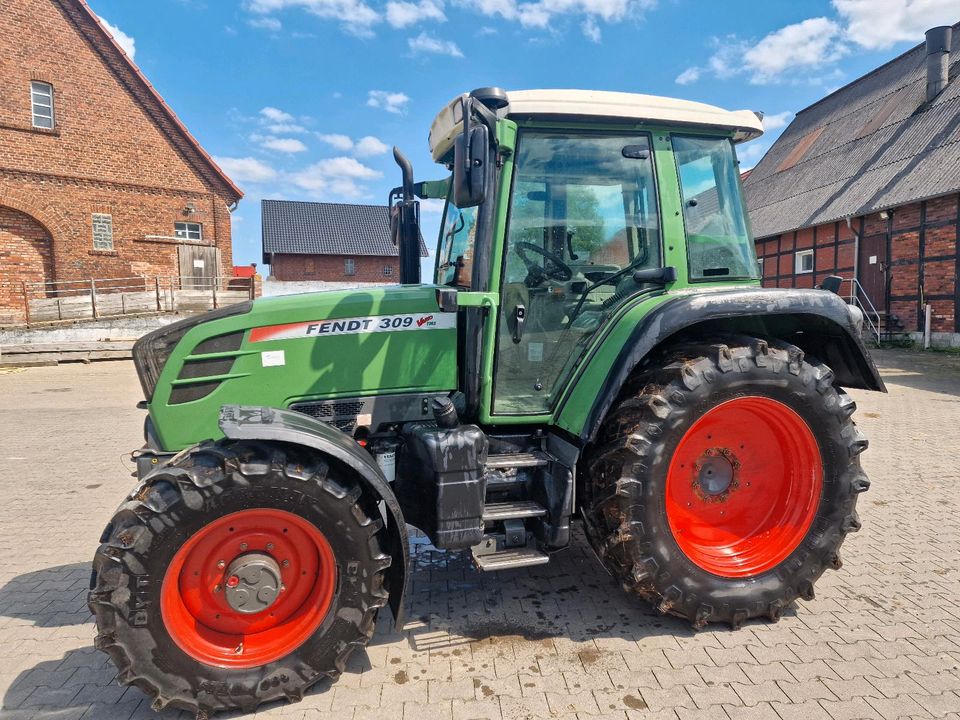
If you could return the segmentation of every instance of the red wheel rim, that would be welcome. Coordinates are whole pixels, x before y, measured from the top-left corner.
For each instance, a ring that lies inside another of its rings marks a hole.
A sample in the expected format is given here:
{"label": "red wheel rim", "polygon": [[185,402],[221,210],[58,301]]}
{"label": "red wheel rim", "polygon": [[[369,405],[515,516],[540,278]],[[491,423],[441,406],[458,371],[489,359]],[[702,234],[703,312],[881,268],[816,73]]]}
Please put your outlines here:
{"label": "red wheel rim", "polygon": [[672,535],[685,556],[699,567],[721,577],[740,578],[758,575],[777,566],[795,550],[809,531],[817,512],[822,488],[823,469],[819,447],[808,425],[794,410],[779,402],[763,397],[742,397],[719,404],[700,417],[681,439],[669,466],[666,491],[666,511]]}
{"label": "red wheel rim", "polygon": [[[337,573],[333,552],[327,540],[317,527],[300,516],[285,511],[262,508],[236,512],[215,520],[188,538],[174,557],[165,574],[161,590],[161,615],[166,628],[177,645],[192,658],[211,666],[241,668],[259,666],[287,655],[308,639],[320,625],[329,611],[336,587]],[[271,558],[279,569],[281,589],[270,606],[259,612],[239,612],[228,602],[225,589],[236,584],[236,578],[227,574],[234,560],[255,554]]]}

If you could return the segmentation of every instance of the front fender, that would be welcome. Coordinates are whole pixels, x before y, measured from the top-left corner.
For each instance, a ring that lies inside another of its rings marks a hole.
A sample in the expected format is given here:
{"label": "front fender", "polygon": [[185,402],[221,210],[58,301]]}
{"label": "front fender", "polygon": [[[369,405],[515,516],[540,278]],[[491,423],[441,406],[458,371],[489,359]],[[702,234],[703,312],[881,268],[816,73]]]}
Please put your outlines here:
{"label": "front fender", "polygon": [[[557,413],[557,424],[586,443],[594,438],[604,417],[617,398],[624,383],[636,367],[658,348],[684,337],[706,337],[722,334],[742,333],[787,340],[830,365],[840,386],[885,391],[885,386],[860,336],[858,328],[846,302],[835,294],[819,290],[740,288],[663,296],[634,308],[642,317],[627,311],[616,324],[632,323],[633,327],[617,352],[604,348],[602,339],[582,365],[587,366],[595,362],[607,365],[600,387],[580,387],[576,380],[572,391],[564,397]],[[604,338],[618,337],[614,327]]]}
{"label": "front fender", "polygon": [[393,491],[373,458],[346,434],[330,425],[309,416],[294,411],[254,406],[226,405],[221,408],[219,422],[220,429],[227,438],[237,440],[257,440],[290,443],[315,449],[345,464],[357,473],[364,485],[382,500],[389,518],[390,553],[393,559],[387,575],[390,582],[389,604],[398,627],[403,623],[403,602],[409,552],[409,537],[401,508]]}

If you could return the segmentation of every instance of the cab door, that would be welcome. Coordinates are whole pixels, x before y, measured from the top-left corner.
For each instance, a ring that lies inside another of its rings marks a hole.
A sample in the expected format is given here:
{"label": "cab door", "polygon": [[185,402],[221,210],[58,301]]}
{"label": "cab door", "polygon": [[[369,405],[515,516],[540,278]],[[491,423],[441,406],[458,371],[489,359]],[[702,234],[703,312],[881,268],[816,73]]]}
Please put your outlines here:
{"label": "cab door", "polygon": [[617,307],[643,289],[633,281],[633,271],[662,265],[660,224],[651,140],[646,133],[617,131],[595,132],[520,130],[502,258],[499,311],[496,320],[494,375],[490,398],[491,418],[549,414],[570,370]]}

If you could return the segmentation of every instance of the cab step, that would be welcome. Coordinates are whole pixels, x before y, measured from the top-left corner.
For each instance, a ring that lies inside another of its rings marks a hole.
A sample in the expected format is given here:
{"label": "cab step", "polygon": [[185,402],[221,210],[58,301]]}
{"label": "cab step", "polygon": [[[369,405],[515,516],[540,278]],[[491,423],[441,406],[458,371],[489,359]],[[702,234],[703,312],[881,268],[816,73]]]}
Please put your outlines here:
{"label": "cab step", "polygon": [[548,458],[541,453],[531,452],[533,453],[519,453],[499,454],[487,456],[486,469],[507,469],[525,467],[535,467],[546,466],[548,463]]}
{"label": "cab step", "polygon": [[473,553],[474,560],[479,568],[484,571],[494,571],[526,567],[547,564],[550,556],[534,547],[518,547],[499,551],[494,553],[482,554]]}
{"label": "cab step", "polygon": [[547,514],[547,509],[534,501],[522,500],[513,500],[515,501],[493,502],[486,504],[483,513],[483,521],[490,522],[517,519],[541,517]]}

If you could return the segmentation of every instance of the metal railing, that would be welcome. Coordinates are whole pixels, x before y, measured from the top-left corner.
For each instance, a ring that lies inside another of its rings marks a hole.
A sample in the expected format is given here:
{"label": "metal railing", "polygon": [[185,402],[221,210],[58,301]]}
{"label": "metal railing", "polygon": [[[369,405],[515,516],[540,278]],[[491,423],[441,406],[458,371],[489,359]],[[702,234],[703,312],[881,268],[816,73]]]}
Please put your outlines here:
{"label": "metal railing", "polygon": [[251,299],[256,295],[254,278],[241,278],[226,276],[135,276],[122,278],[104,278],[20,283],[20,308],[2,308],[7,318],[6,324],[25,324],[66,320],[91,319],[169,312],[205,311]]}
{"label": "metal railing", "polygon": [[850,283],[849,294],[845,296],[849,304],[856,306],[861,310],[871,334],[875,337],[877,345],[881,343],[882,323],[881,316],[863,287],[857,278],[844,278],[841,283],[841,289],[844,283]]}

